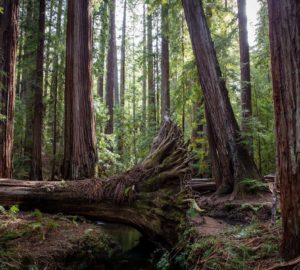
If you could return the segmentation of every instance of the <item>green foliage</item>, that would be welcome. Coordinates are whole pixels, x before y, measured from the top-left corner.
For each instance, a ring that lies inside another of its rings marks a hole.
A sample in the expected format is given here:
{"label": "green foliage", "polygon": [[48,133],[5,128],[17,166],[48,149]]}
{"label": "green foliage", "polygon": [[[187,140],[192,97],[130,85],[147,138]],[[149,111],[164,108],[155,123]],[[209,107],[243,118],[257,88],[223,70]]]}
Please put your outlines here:
{"label": "green foliage", "polygon": [[9,214],[14,215],[18,214],[20,210],[19,209],[18,205],[12,205],[9,209]]}
{"label": "green foliage", "polygon": [[266,190],[268,188],[268,184],[261,181],[262,180],[250,179],[244,179],[240,181],[240,184],[243,189],[248,192],[255,193],[257,192]]}
{"label": "green foliage", "polygon": [[159,270],[166,270],[170,269],[170,264],[168,256],[169,254],[166,252],[165,252],[157,263],[156,265],[156,269]]}

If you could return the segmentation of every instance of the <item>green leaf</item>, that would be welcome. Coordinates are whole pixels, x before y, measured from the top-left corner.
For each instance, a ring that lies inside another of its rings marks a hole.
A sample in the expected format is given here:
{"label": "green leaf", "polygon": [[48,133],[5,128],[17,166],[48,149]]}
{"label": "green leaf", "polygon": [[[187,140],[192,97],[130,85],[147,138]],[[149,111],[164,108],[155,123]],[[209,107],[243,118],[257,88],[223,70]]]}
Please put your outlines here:
{"label": "green leaf", "polygon": [[19,211],[20,211],[18,206],[16,205],[14,205],[10,207],[9,212],[9,213],[14,215],[19,213]]}

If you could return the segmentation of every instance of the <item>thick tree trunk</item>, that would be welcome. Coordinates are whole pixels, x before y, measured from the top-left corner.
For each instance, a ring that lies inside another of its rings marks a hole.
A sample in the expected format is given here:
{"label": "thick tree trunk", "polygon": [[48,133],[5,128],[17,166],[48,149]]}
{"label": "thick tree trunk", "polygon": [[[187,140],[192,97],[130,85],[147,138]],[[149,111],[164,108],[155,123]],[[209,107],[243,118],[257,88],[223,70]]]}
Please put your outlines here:
{"label": "thick tree trunk", "polygon": [[248,38],[247,25],[246,4],[246,0],[238,0],[238,17],[239,35],[240,57],[241,81],[241,106],[242,112],[241,131],[247,133],[247,138],[249,139],[248,148],[252,156],[253,151],[252,146],[252,139],[250,135],[249,137],[249,132],[251,132],[250,123],[251,118],[252,114],[252,108],[251,85],[250,62],[249,49]]}
{"label": "thick tree trunk", "polygon": [[151,133],[156,127],[156,105],[155,92],[154,77],[154,73],[153,52],[153,47],[152,26],[152,16],[150,13],[149,8],[148,6],[147,23],[147,53],[148,75],[148,126]]}
{"label": "thick tree trunk", "polygon": [[12,1],[8,0],[0,0],[0,6],[4,8],[4,13],[0,15],[0,177],[8,178],[12,177],[12,159],[13,137],[13,119],[15,102],[16,78],[16,66],[17,48],[18,28],[19,0]]}
{"label": "thick tree trunk", "polygon": [[66,73],[65,96],[65,139],[64,152],[63,173],[64,179],[81,179],[95,176],[95,170],[96,154],[95,143],[95,127],[93,109],[92,82],[91,62],[92,58],[91,51],[92,47],[91,43],[92,39],[91,30],[91,0],[68,0],[67,42]]}
{"label": "thick tree trunk", "polygon": [[260,178],[255,164],[246,148],[241,142],[240,131],[231,106],[225,84],[223,80],[211,37],[203,10],[202,1],[194,0],[182,0],[186,18],[191,38],[200,80],[203,92],[207,119],[209,142],[213,167],[213,175],[217,185],[218,189],[217,193],[228,193],[234,191],[233,196],[238,192],[239,181],[244,178]]}
{"label": "thick tree trunk", "polygon": [[165,116],[169,117],[170,113],[170,94],[169,71],[169,24],[168,20],[169,8],[169,4],[162,4],[161,13],[161,23],[162,27],[161,32],[162,30],[161,45],[161,54],[162,52],[161,59],[161,115],[162,123]]}
{"label": "thick tree trunk", "polygon": [[31,165],[30,180],[42,180],[42,137],[43,115],[43,75],[44,53],[45,29],[45,9],[46,5],[45,0],[39,0],[39,35],[37,52],[36,57],[36,78],[35,87],[34,104],[33,127],[33,141],[32,154]]}
{"label": "thick tree trunk", "polygon": [[94,179],[78,181],[56,182],[34,182],[11,180],[0,180],[0,205],[7,206],[17,203],[23,209],[29,209],[38,208],[43,211],[52,212],[60,212],[85,216],[106,221],[125,223],[135,227],[152,239],[162,241],[170,247],[177,242],[181,231],[179,227],[187,222],[185,212],[188,202],[187,198],[188,190],[184,188],[191,175],[191,169],[190,165],[191,157],[183,140],[182,134],[178,127],[168,120],[162,127],[152,146],[150,153],[143,162],[125,173],[102,180]]}
{"label": "thick tree trunk", "polygon": [[277,145],[277,162],[278,178],[280,182],[282,220],[283,226],[283,233],[282,252],[285,258],[290,259],[300,255],[300,194],[300,158],[299,154],[300,144],[300,44],[300,2],[297,0],[268,0],[270,31],[271,62],[272,66],[273,90],[273,94],[275,110],[275,118]]}

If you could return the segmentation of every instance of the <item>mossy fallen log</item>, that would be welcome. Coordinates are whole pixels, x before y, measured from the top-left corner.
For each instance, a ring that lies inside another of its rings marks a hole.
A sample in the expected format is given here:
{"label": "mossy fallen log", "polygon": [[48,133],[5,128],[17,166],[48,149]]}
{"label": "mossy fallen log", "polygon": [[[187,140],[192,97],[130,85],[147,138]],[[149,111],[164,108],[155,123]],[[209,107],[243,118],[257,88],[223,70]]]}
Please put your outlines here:
{"label": "mossy fallen log", "polygon": [[149,154],[140,164],[121,174],[104,179],[89,179],[77,181],[61,181],[57,182],[41,181],[24,181],[8,179],[0,179],[0,205],[7,206],[14,204],[18,204],[20,208],[25,210],[37,208],[44,212],[55,213],[61,212],[66,214],[79,215],[95,219],[126,224],[133,226],[153,240],[158,241],[167,245],[172,245],[177,242],[181,225],[187,222],[186,213],[188,200],[186,200],[189,190],[186,183],[191,177],[191,163],[192,157],[184,141],[180,129],[171,120],[165,120],[153,144]]}

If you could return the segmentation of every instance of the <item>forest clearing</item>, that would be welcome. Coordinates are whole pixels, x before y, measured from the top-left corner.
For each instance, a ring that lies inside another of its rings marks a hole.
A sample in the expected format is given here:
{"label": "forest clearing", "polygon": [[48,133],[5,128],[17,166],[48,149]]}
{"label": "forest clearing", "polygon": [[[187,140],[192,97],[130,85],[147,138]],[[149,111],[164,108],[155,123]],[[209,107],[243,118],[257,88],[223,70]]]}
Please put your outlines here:
{"label": "forest clearing", "polygon": [[0,269],[23,269],[176,270],[270,270],[285,269],[296,270],[300,268],[300,105],[300,2],[296,0],[40,0],[0,0]]}

